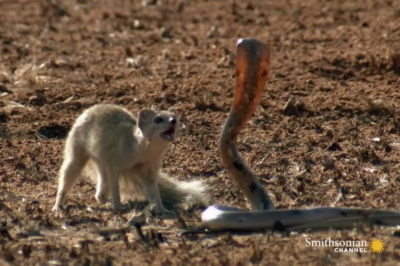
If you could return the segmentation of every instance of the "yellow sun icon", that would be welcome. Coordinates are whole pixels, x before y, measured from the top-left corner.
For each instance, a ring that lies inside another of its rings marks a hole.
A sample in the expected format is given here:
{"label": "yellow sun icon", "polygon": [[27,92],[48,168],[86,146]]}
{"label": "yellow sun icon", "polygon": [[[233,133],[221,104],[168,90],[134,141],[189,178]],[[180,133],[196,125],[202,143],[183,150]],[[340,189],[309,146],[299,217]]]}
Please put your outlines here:
{"label": "yellow sun icon", "polygon": [[370,242],[370,249],[375,253],[379,253],[383,251],[384,247],[384,242],[383,244],[382,240],[378,239],[374,239],[374,240]]}

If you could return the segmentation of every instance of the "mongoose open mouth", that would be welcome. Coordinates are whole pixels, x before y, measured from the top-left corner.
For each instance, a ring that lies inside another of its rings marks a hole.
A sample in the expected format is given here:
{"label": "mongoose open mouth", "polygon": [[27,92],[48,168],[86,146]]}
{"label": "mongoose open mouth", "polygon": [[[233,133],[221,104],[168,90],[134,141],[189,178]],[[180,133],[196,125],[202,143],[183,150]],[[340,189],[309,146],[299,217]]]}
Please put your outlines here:
{"label": "mongoose open mouth", "polygon": [[161,138],[163,138],[163,139],[168,141],[172,141],[174,140],[175,128],[176,127],[171,126],[169,129],[161,134]]}

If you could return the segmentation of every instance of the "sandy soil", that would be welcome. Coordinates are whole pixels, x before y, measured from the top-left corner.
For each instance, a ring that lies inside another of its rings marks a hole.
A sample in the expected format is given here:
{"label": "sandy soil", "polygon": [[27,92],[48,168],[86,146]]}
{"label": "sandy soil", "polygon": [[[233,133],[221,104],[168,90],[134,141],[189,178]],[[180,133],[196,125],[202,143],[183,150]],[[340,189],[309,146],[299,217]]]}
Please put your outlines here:
{"label": "sandy soil", "polygon": [[[68,198],[68,214],[52,213],[64,140],[74,120],[84,109],[97,103],[113,103],[122,105],[134,112],[154,105],[161,109],[176,107],[185,126],[182,135],[165,157],[163,165],[166,172],[180,180],[200,179],[212,187],[212,202],[248,208],[246,201],[222,167],[217,149],[220,131],[231,105],[235,81],[235,44],[239,37],[254,37],[269,44],[272,52],[271,74],[261,104],[239,138],[239,150],[270,194],[278,209],[296,209],[323,205],[371,208],[398,209],[400,201],[400,120],[398,115],[400,60],[400,2],[393,0],[380,1],[366,0],[304,1],[300,0],[244,1],[149,0],[141,1],[116,0],[110,1],[68,0],[64,1],[30,0],[0,0],[0,200],[0,257],[3,265],[160,265],[397,265],[400,260],[400,243],[397,228],[371,228],[356,226],[353,230],[288,234],[271,232],[249,235],[226,234],[217,236],[177,237],[179,224],[169,221],[150,220],[144,229],[144,241],[134,229],[125,227],[132,212],[116,216],[108,206],[99,206],[94,199],[95,186],[82,178]],[[383,240],[386,249],[381,253],[335,253],[333,248],[306,247],[306,239],[318,240],[329,237],[333,239]],[[188,209],[181,205],[180,213],[188,227],[199,225],[201,208]],[[284,110],[285,103],[292,96],[298,100],[297,108]]]}

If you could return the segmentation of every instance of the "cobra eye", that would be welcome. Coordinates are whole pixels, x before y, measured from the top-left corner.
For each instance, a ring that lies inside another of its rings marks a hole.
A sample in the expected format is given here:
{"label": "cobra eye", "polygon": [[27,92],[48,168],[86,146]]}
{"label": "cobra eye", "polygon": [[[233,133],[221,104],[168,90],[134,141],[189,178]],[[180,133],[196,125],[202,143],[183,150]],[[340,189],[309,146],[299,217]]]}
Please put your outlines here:
{"label": "cobra eye", "polygon": [[157,117],[154,119],[154,123],[158,124],[163,122],[163,118],[159,117]]}

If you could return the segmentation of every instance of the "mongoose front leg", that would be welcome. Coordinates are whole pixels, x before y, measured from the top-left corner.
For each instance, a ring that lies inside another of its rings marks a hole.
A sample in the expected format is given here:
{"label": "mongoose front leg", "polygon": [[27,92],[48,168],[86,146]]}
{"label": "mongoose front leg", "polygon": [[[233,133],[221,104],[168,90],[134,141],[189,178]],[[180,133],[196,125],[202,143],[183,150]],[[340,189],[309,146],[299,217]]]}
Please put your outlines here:
{"label": "mongoose front leg", "polygon": [[96,193],[95,197],[99,204],[106,204],[110,199],[110,192],[108,188],[108,184],[107,181],[106,176],[103,176],[100,171],[98,171]]}
{"label": "mongoose front leg", "polygon": [[145,177],[140,179],[139,184],[140,182],[140,188],[143,192],[150,203],[155,205],[156,207],[157,214],[163,216],[168,216],[166,217],[173,215],[173,212],[166,209],[165,208],[162,202],[157,181],[159,173],[152,170],[149,170],[149,172],[147,172]]}
{"label": "mongoose front leg", "polygon": [[155,204],[157,213],[159,215],[169,215],[173,214],[173,212],[166,209],[165,208],[162,202],[157,183],[154,181],[152,181],[147,183],[144,187],[143,193],[144,192],[147,198],[150,203]]}

